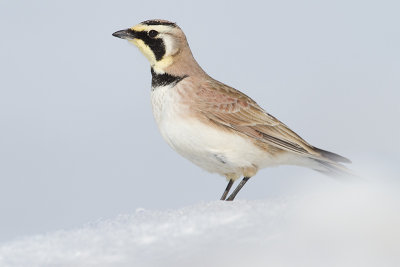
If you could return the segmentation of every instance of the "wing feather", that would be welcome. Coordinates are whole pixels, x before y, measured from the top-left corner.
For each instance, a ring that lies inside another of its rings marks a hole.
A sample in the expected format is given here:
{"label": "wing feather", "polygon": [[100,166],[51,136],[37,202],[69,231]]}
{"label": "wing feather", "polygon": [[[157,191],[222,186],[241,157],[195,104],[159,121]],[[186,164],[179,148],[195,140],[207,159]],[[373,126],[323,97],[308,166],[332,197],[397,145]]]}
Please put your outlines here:
{"label": "wing feather", "polygon": [[244,94],[230,87],[215,80],[203,82],[194,95],[192,106],[210,120],[220,125],[234,129],[248,136],[277,147],[284,150],[319,158],[321,156],[314,149],[314,147],[309,144],[284,124],[265,111],[253,100]]}

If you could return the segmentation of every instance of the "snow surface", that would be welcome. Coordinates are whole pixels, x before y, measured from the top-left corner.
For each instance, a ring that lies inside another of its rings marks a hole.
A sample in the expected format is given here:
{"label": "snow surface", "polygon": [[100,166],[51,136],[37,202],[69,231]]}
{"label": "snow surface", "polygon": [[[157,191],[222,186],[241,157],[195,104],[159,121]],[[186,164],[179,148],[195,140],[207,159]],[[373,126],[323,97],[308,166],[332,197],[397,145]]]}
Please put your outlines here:
{"label": "snow surface", "polygon": [[305,195],[253,201],[242,200],[231,202],[217,201],[199,204],[175,210],[157,211],[138,209],[135,213],[86,225],[80,229],[61,231],[29,237],[0,245],[0,266],[247,266],[400,266],[400,214],[399,195],[394,186],[370,183],[352,184],[338,184],[309,189]]}

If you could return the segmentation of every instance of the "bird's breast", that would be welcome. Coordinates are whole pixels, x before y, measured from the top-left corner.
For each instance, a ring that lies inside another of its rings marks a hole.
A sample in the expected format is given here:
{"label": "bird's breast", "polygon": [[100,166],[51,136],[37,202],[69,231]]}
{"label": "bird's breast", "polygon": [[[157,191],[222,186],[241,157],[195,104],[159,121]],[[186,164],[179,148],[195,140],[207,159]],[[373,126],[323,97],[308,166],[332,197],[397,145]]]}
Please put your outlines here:
{"label": "bird's breast", "polygon": [[256,160],[262,156],[262,151],[253,145],[252,142],[242,136],[228,131],[224,131],[206,123],[202,120],[196,117],[190,110],[186,103],[182,98],[182,92],[178,92],[176,87],[159,87],[152,91],[152,97],[151,95],[154,116],[162,136],[171,147],[180,154],[205,170],[222,174],[231,173],[237,173],[240,168],[253,166]]}
{"label": "bird's breast", "polygon": [[171,123],[176,120],[179,115],[181,109],[180,104],[180,95],[176,92],[176,88],[166,85],[168,86],[162,86],[153,88],[151,95],[151,100],[153,112],[155,119],[157,124],[160,128],[165,126],[166,124]]}

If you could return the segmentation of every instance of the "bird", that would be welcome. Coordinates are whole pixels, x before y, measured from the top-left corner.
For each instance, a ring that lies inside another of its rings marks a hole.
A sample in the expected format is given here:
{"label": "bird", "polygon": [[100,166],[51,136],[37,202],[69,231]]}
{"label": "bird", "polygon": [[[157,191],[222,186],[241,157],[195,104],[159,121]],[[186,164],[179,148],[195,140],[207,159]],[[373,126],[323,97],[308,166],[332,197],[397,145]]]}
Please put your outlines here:
{"label": "bird", "polygon": [[[114,32],[112,36],[124,39],[138,47],[151,64],[151,95],[152,111],[160,132],[165,141],[179,154],[201,168],[211,173],[216,173],[226,178],[228,183],[222,195],[221,200],[232,201],[251,177],[255,176],[258,171],[263,168],[281,165],[295,165],[310,168],[330,176],[350,175],[351,171],[342,163],[352,163],[349,159],[334,153],[312,146],[278,119],[268,113],[253,100],[245,94],[211,77],[202,69],[193,56],[186,37],[182,30],[176,23],[161,19],[154,19],[144,21],[132,27]],[[233,192],[228,196],[232,186],[240,177],[243,177]]]}

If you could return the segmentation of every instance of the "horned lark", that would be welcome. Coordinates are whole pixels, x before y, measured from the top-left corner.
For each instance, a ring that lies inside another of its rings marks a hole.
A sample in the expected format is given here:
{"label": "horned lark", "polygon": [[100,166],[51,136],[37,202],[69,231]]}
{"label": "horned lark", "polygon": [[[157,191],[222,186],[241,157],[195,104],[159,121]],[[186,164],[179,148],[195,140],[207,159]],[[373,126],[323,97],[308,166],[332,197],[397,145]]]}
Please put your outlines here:
{"label": "horned lark", "polygon": [[[297,165],[307,167],[329,175],[339,175],[348,173],[348,169],[340,163],[351,163],[348,159],[336,154],[312,146],[281,122],[261,108],[257,103],[243,93],[210,77],[199,65],[194,58],[188,44],[184,33],[175,23],[164,20],[148,20],[130,28],[113,33],[113,36],[125,39],[137,46],[144,55],[150,61],[152,78],[151,91],[151,99],[153,111],[156,122],[163,137],[169,145],[181,155],[207,171],[225,176],[229,182],[220,200],[233,200],[244,184],[262,168],[279,165]],[[232,194],[226,199],[232,185],[239,177],[244,177]]]}

